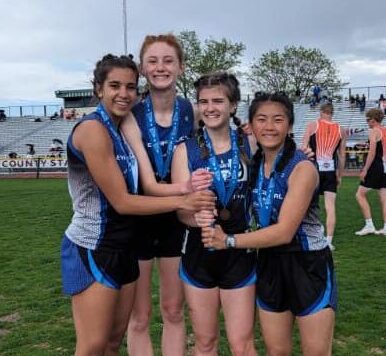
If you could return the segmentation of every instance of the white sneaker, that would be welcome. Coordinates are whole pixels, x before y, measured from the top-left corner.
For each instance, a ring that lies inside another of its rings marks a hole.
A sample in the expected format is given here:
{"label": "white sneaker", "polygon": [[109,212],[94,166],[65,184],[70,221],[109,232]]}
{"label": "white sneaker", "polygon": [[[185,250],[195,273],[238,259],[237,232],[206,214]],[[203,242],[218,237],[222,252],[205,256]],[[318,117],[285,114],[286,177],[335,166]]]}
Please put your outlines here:
{"label": "white sneaker", "polygon": [[328,245],[328,246],[331,251],[335,251],[335,246],[331,243],[329,244]]}
{"label": "white sneaker", "polygon": [[368,227],[366,226],[364,227],[360,230],[355,232],[355,235],[362,236],[370,234],[374,234],[376,231],[374,227]]}
{"label": "white sneaker", "polygon": [[378,235],[382,235],[386,236],[386,229],[384,228],[379,230],[378,230],[374,233]]}

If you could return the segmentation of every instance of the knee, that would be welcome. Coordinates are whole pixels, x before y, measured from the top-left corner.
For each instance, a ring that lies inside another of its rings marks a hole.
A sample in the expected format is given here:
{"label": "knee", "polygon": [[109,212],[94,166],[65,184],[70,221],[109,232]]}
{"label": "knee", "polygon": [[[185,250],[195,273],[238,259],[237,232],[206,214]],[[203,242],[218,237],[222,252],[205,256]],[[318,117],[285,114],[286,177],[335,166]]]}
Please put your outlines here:
{"label": "knee", "polygon": [[255,354],[256,353],[252,351],[255,350],[254,344],[253,337],[251,339],[245,340],[229,340],[232,353],[232,355],[238,356],[249,355]]}
{"label": "knee", "polygon": [[196,338],[195,347],[199,353],[200,354],[211,354],[215,352],[217,348],[217,346],[218,340],[217,335],[209,336],[210,335],[205,336],[201,335],[196,335]]}
{"label": "knee", "polygon": [[163,320],[172,323],[180,323],[182,322],[184,318],[183,311],[183,305],[179,303],[178,304],[174,303],[162,303],[161,308],[161,312]]}
{"label": "knee", "polygon": [[276,344],[276,345],[266,346],[267,354],[269,356],[290,356],[291,354],[291,345],[285,345]]}
{"label": "knee", "polygon": [[95,338],[89,338],[86,340],[77,340],[76,346],[76,350],[75,354],[78,355],[103,355],[108,345],[108,340],[104,338],[97,338],[93,337]]}
{"label": "knee", "polygon": [[360,191],[357,191],[355,195],[355,199],[356,197],[357,202],[361,202],[363,200],[364,196]]}
{"label": "knee", "polygon": [[141,333],[147,330],[149,327],[151,316],[151,310],[148,311],[140,314],[136,313],[133,313],[130,319],[129,324],[129,330],[134,332]]}
{"label": "knee", "polygon": [[331,348],[329,344],[324,344],[326,345],[309,345],[303,348],[302,346],[303,355],[306,356],[322,356],[331,355]]}

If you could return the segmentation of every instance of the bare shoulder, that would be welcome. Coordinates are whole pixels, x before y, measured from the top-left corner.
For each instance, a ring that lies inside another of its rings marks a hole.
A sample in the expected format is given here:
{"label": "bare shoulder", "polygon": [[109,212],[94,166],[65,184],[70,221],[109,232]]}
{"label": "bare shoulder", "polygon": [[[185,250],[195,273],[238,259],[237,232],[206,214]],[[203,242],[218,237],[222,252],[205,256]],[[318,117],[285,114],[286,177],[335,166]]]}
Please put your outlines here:
{"label": "bare shoulder", "polygon": [[289,183],[291,184],[302,185],[308,183],[315,186],[316,187],[318,183],[319,179],[318,171],[317,170],[315,166],[311,161],[307,160],[303,160],[296,165],[289,178]]}
{"label": "bare shoulder", "polygon": [[90,145],[98,144],[100,146],[107,141],[111,141],[107,130],[102,123],[97,120],[87,120],[80,123],[76,128],[73,135],[73,142],[75,147],[82,150],[82,147],[86,147]]}

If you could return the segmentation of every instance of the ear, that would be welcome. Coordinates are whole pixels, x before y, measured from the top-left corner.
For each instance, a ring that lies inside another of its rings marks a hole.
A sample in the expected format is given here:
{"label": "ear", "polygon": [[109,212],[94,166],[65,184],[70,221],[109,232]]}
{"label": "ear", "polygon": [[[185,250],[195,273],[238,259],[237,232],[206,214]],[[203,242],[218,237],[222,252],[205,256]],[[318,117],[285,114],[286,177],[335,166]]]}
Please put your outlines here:
{"label": "ear", "polygon": [[98,99],[102,99],[103,95],[102,90],[100,84],[96,84],[96,91]]}

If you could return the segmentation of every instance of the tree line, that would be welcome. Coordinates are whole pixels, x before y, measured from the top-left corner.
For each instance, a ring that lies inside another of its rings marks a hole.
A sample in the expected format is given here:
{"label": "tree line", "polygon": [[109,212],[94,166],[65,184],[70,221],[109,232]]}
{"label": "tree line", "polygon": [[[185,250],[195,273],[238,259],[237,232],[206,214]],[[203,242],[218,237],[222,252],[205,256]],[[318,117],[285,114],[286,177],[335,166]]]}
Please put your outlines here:
{"label": "tree line", "polygon": [[180,93],[186,97],[192,98],[194,94],[193,82],[202,74],[219,71],[231,71],[238,75],[246,78],[252,90],[269,91],[269,92],[282,91],[293,97],[307,97],[314,85],[318,85],[332,93],[347,84],[341,81],[335,63],[317,48],[306,48],[302,46],[287,46],[282,50],[272,50],[264,54],[259,58],[254,58],[247,73],[236,71],[237,66],[241,64],[243,53],[247,47],[241,42],[233,42],[224,38],[217,40],[210,38],[201,42],[195,31],[185,30],[177,35],[185,54],[185,71],[178,80],[177,87]]}

